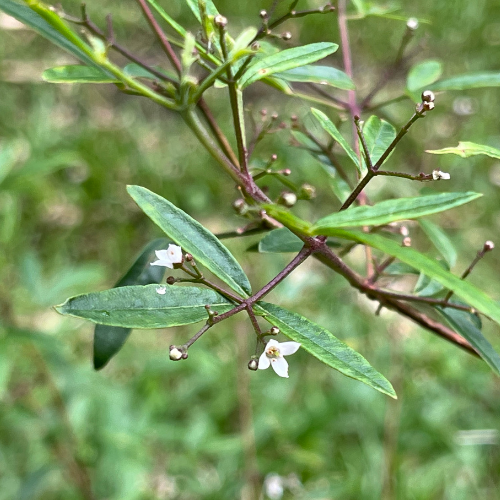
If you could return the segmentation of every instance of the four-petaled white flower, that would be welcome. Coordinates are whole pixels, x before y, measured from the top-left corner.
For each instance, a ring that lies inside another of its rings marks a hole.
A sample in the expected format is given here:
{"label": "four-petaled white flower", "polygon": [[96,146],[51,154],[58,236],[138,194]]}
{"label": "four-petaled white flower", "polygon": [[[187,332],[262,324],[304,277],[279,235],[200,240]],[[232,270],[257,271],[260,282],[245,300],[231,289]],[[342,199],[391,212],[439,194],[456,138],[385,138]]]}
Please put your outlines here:
{"label": "four-petaled white flower", "polygon": [[151,265],[156,266],[163,266],[168,268],[173,269],[173,264],[179,264],[183,262],[183,256],[181,247],[170,243],[167,250],[156,250],[155,253],[158,259],[157,261],[151,263]]}
{"label": "four-petaled white flower", "polygon": [[432,174],[433,180],[449,180],[450,178],[450,174],[448,173],[437,170],[433,170]]}
{"label": "four-petaled white flower", "polygon": [[288,342],[280,343],[273,339],[272,339],[267,342],[264,352],[260,355],[258,369],[267,369],[270,365],[280,377],[288,378],[288,363],[283,357],[295,353],[302,344],[295,342]]}

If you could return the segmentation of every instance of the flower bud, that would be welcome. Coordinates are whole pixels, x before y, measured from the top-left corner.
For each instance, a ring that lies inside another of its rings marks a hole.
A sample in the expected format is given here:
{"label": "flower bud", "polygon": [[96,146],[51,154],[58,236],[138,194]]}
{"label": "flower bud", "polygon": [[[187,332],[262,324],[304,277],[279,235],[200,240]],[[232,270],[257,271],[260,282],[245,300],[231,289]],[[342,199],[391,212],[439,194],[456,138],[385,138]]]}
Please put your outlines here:
{"label": "flower bud", "polygon": [[272,121],[273,120],[276,120],[278,117],[279,116],[277,112],[273,112],[271,116]]}
{"label": "flower bud", "polygon": [[244,199],[237,199],[232,203],[233,208],[238,215],[243,215],[247,212],[248,206],[245,201]]}
{"label": "flower bud", "polygon": [[258,367],[258,360],[254,358],[251,358],[248,364],[248,369],[253,371],[257,371]]}
{"label": "flower bud", "polygon": [[409,237],[405,237],[403,240],[402,245],[405,247],[410,247],[411,245],[411,238]]}
{"label": "flower bud", "polygon": [[287,32],[289,31],[282,33],[281,37],[282,39],[287,41],[291,39],[292,37],[292,36],[291,32]]}
{"label": "flower bud", "polygon": [[300,188],[300,197],[303,199],[310,200],[316,197],[316,191],[315,187],[309,184],[303,184]]}
{"label": "flower bud", "polygon": [[280,196],[278,203],[279,203],[287,207],[292,207],[296,204],[297,200],[297,196],[295,193],[289,192],[283,192]]}
{"label": "flower bud", "polygon": [[449,175],[451,174],[447,173],[437,170],[433,170],[432,175],[433,180],[449,180],[451,176]]}
{"label": "flower bud", "polygon": [[422,102],[424,111],[429,111],[433,110],[435,106],[434,102]]}
{"label": "flower bud", "polygon": [[228,21],[227,18],[219,14],[215,16],[214,21],[215,25],[219,27],[219,28],[223,28],[227,25]]}
{"label": "flower bud", "polygon": [[493,250],[495,245],[494,244],[492,241],[489,240],[485,242],[483,247],[483,251],[486,252]]}
{"label": "flower bud", "polygon": [[419,28],[419,22],[417,18],[412,17],[408,19],[406,25],[409,30],[414,31]]}
{"label": "flower bud", "polygon": [[176,282],[177,281],[175,277],[173,276],[168,276],[166,280],[166,283],[169,285],[174,285]]}
{"label": "flower bud", "polygon": [[262,19],[267,18],[267,11],[265,10],[261,10],[259,14]]}
{"label": "flower bud", "polygon": [[423,102],[434,102],[435,98],[435,97],[434,93],[430,90],[426,90],[422,92],[421,97]]}
{"label": "flower bud", "polygon": [[183,352],[175,346],[173,345],[170,346],[169,358],[174,361],[177,361],[183,358]]}
{"label": "flower bud", "polygon": [[278,335],[280,333],[280,329],[278,327],[274,326],[270,328],[269,333],[271,335]]}
{"label": "flower bud", "polygon": [[191,262],[193,261],[193,257],[192,254],[188,253],[185,254],[185,259],[187,262]]}

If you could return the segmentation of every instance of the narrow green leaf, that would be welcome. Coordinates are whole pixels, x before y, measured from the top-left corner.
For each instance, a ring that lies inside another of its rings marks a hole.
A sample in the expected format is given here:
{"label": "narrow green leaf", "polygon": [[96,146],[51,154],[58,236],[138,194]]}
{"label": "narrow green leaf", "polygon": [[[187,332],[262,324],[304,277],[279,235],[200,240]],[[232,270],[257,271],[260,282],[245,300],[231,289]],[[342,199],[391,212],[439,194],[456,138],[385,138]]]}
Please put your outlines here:
{"label": "narrow green leaf", "polygon": [[259,243],[258,250],[262,253],[277,253],[296,252],[300,251],[304,244],[296,235],[286,228],[280,228],[272,231],[265,235],[263,239]]}
{"label": "narrow green leaf", "polygon": [[109,75],[101,69],[92,66],[74,65],[67,65],[65,66],[54,67],[44,71],[42,75],[42,79],[51,83],[92,83],[96,84],[109,83],[118,83],[119,80]]}
{"label": "narrow green leaf", "polygon": [[317,234],[329,235],[334,228],[378,225],[382,225],[401,220],[414,219],[454,208],[474,200],[482,196],[480,193],[467,192],[463,193],[442,193],[435,195],[422,196],[411,198],[402,198],[384,201],[371,206],[361,206],[348,209],[340,212],[336,212],[321,219],[312,227],[312,234]]}
{"label": "narrow green leaf", "polygon": [[437,309],[455,331],[464,337],[477,351],[483,359],[497,375],[500,375],[500,356],[489,342],[483,335],[481,331],[471,319],[470,314],[464,311],[448,308],[444,309],[439,307]]}
{"label": "narrow green leaf", "polygon": [[137,186],[128,186],[127,191],[140,207],[151,219],[156,224],[186,252],[192,254],[195,260],[216,275],[238,293],[244,296],[251,294],[251,287],[247,277],[239,264],[229,251],[214,235],[195,220],[167,200],[143,187]]}
{"label": "narrow green leaf", "polygon": [[219,13],[212,0],[186,0],[189,7],[199,22],[202,23],[202,18],[200,10],[200,2],[202,5],[202,9],[205,10],[206,14],[210,16],[217,16]]}
{"label": "narrow green leaf", "polygon": [[458,147],[451,147],[445,148],[438,150],[426,150],[427,153],[438,154],[455,154],[462,157],[462,158],[466,158],[477,155],[486,155],[490,157],[500,159],[500,149],[494,148],[489,146],[478,144],[471,142],[459,142]]}
{"label": "narrow green leaf", "polygon": [[257,28],[253,27],[248,27],[240,33],[240,35],[235,39],[233,47],[230,52],[228,56],[229,59],[234,59],[239,57],[239,53],[246,50],[248,46],[254,39],[258,32]]}
{"label": "narrow green leaf", "polygon": [[277,53],[259,59],[253,64],[248,69],[242,76],[238,83],[241,89],[246,87],[254,82],[271,75],[309,64],[319,60],[335,52],[338,48],[338,44],[321,42],[283,50]]}
{"label": "narrow green leaf", "polygon": [[310,234],[311,224],[297,217],[288,211],[284,208],[278,205],[263,205],[263,207],[266,211],[268,215],[280,222],[289,228],[294,229],[301,233]]}
{"label": "narrow green leaf", "polygon": [[[164,238],[151,241],[142,251],[131,267],[127,272],[116,284],[115,288],[119,287],[137,285],[145,285],[155,283],[159,283],[165,273],[165,269],[159,266],[151,266],[150,263],[154,251],[167,248],[169,241]],[[94,369],[98,370],[104,367],[109,361],[122,347],[130,334],[131,329],[127,328],[97,324],[94,331],[93,356]]]}
{"label": "narrow green leaf", "polygon": [[345,375],[360,381],[387,395],[396,399],[396,393],[388,380],[371,366],[364,357],[338,339],[330,332],[302,316],[270,303],[260,302],[259,304],[267,313],[265,319],[270,323],[279,328],[282,333],[294,341],[299,342],[305,350],[324,363]]}
{"label": "narrow green leaf", "polygon": [[[137,78],[146,78],[156,80],[158,80],[158,77],[141,66],[135,63],[130,63],[123,68],[123,73],[130,77]],[[161,72],[166,76],[173,80],[178,80],[178,75],[173,72],[160,67],[155,66],[154,69]]]}
{"label": "narrow green leaf", "polygon": [[419,223],[422,229],[429,239],[446,261],[451,269],[456,263],[457,257],[457,253],[452,243],[446,234],[442,230],[441,228],[427,220],[423,219],[419,221]]}
{"label": "narrow green leaf", "polygon": [[360,165],[359,160],[356,154],[341,134],[337,128],[329,118],[321,111],[315,108],[311,108],[312,113],[318,120],[323,129],[335,140],[339,143],[339,144],[344,150],[352,161],[356,167],[359,174],[363,176],[366,172],[366,167]]}
{"label": "narrow green leaf", "polygon": [[[66,27],[63,34],[38,13],[26,6],[11,0],[0,0],[0,10],[2,10],[19,21],[34,29],[38,33],[66,51],[71,53],[83,62],[97,68],[99,67],[88,54],[90,47],[86,44]],[[50,15],[58,19],[60,24],[64,26],[64,23],[58,18],[56,14],[50,11],[41,4],[33,3],[33,8],[38,9],[46,15]]]}
{"label": "narrow green leaf", "polygon": [[500,72],[481,72],[479,73],[472,73],[459,75],[438,81],[429,87],[432,90],[440,91],[457,90],[464,90],[477,88],[496,87],[500,87]]}
{"label": "narrow green leaf", "polygon": [[453,291],[455,295],[471,306],[500,324],[500,304],[492,299],[482,291],[467,281],[462,280],[445,269],[436,261],[427,257],[411,247],[401,247],[400,244],[387,238],[374,234],[369,234],[358,231],[349,231],[341,229],[332,231],[332,235],[367,245],[382,251],[417,269],[440,283],[448,289]]}
{"label": "narrow green leaf", "polygon": [[374,166],[379,159],[396,137],[396,130],[390,123],[373,115],[365,123],[363,127],[363,132],[372,163]]}
{"label": "narrow green leaf", "polygon": [[416,101],[421,100],[417,92],[427,89],[432,84],[438,80],[442,73],[442,65],[439,61],[433,60],[427,60],[414,65],[409,72],[406,85],[409,92]]}
{"label": "narrow green leaf", "polygon": [[305,82],[331,86],[337,88],[347,90],[351,90],[355,89],[355,85],[351,78],[344,72],[336,68],[326,66],[306,65],[275,74],[279,77],[285,80],[293,82]]}
{"label": "narrow green leaf", "polygon": [[205,305],[210,305],[214,311],[221,313],[226,312],[235,307],[229,301],[212,290],[198,287],[187,287],[152,284],[143,286],[126,286],[103,291],[74,296],[55,308],[60,314],[83,318],[101,324],[127,328],[140,328],[144,329],[163,328],[194,323],[208,319]]}
{"label": "narrow green leaf", "polygon": [[[414,293],[419,296],[426,297],[431,297],[442,291],[444,287],[440,283],[421,273],[417,282],[414,289]],[[447,267],[443,266],[445,269]]]}

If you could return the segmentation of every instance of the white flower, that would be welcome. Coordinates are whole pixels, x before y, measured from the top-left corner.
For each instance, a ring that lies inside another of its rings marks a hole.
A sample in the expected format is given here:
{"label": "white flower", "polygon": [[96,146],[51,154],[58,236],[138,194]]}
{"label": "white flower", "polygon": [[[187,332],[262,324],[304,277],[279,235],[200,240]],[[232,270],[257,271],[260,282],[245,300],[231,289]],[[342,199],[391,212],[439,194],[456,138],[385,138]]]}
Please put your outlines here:
{"label": "white flower", "polygon": [[266,369],[270,366],[272,366],[275,372],[281,377],[288,378],[288,363],[283,357],[295,353],[302,344],[295,342],[288,342],[280,343],[273,339],[272,339],[267,342],[264,352],[260,355],[258,369]]}
{"label": "white flower", "polygon": [[450,178],[450,174],[437,170],[433,170],[432,174],[433,180],[449,180]]}
{"label": "white flower", "polygon": [[264,489],[266,493],[266,496],[272,500],[279,500],[283,497],[284,491],[284,482],[282,477],[275,473],[271,473],[266,476],[264,483]]}
{"label": "white flower", "polygon": [[173,270],[173,264],[179,264],[183,262],[183,256],[181,247],[173,244],[169,244],[168,250],[156,250],[155,253],[158,259],[150,265],[167,267]]}

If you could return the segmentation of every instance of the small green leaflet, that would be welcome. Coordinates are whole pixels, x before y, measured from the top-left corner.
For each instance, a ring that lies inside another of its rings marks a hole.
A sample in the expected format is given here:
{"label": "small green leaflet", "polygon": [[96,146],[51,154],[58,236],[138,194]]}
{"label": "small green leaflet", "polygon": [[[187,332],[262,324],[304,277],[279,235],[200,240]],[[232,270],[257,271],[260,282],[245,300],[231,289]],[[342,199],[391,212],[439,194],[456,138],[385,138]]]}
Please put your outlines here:
{"label": "small green leaflet", "polygon": [[481,331],[473,321],[470,314],[464,311],[448,308],[444,309],[439,307],[437,309],[455,331],[464,337],[477,351],[483,359],[497,375],[500,375],[500,356],[489,342],[484,336]]}
{"label": "small green leaflet", "polygon": [[[150,261],[153,254],[154,250],[166,249],[169,243],[169,240],[162,238],[150,242],[142,251],[128,271],[116,284],[115,288],[119,287],[137,285],[145,285],[155,283],[159,283],[165,273],[165,269],[159,266],[151,266]],[[97,324],[94,331],[93,356],[94,368],[98,370],[104,367],[109,361],[122,347],[130,334],[131,329],[127,328]]]}
{"label": "small green leaflet", "polygon": [[409,94],[415,102],[420,102],[420,97],[419,92],[427,89],[432,84],[438,80],[442,73],[442,65],[439,61],[433,60],[427,60],[414,65],[410,70],[407,79],[407,90]]}
{"label": "small green leaflet", "polygon": [[146,214],[156,224],[176,243],[182,247],[183,251],[192,254],[197,263],[203,265],[227,284],[235,291],[243,296],[251,295],[251,287],[247,277],[239,264],[226,247],[209,231],[183,211],[165,199],[145,188],[138,186],[128,186],[127,191],[137,204]]}
{"label": "small green leaflet", "polygon": [[144,286],[126,286],[103,291],[74,296],[54,309],[61,314],[82,318],[101,324],[126,328],[139,328],[146,329],[163,328],[194,323],[208,319],[205,305],[210,305],[213,310],[221,313],[229,311],[235,306],[213,290],[197,287],[188,287],[152,284]]}
{"label": "small green leaflet", "polygon": [[276,305],[264,302],[258,303],[267,313],[265,319],[273,325],[278,327],[282,333],[294,341],[299,342],[305,350],[324,363],[345,375],[360,381],[385,394],[396,399],[396,394],[390,382],[370,365],[366,359],[357,352],[338,339],[330,332],[300,315],[289,311]]}
{"label": "small green leaflet", "polygon": [[243,89],[256,81],[260,80],[273,74],[286,71],[315,62],[335,52],[338,48],[338,44],[322,42],[283,50],[277,53],[259,59],[247,69],[238,83],[239,87]]}
{"label": "small green leaflet", "polygon": [[360,166],[358,157],[351,147],[340,133],[336,126],[333,123],[323,112],[315,108],[311,108],[312,113],[318,120],[323,129],[334,139],[338,142],[338,144],[342,147],[356,167],[360,175],[364,176],[367,170],[365,166],[363,165]]}
{"label": "small green leaflet", "polygon": [[464,204],[483,196],[479,193],[467,192],[463,193],[442,193],[435,195],[422,196],[411,198],[402,198],[384,201],[371,206],[366,205],[352,208],[329,215],[317,221],[311,230],[313,234],[331,235],[336,228],[361,226],[382,225],[401,220],[413,219],[447,210]]}
{"label": "small green leaflet", "polygon": [[426,150],[427,153],[438,154],[455,154],[462,157],[462,158],[466,158],[477,155],[486,155],[490,157],[500,159],[500,149],[484,145],[478,144],[471,142],[459,142],[458,147],[450,147],[438,150]]}
{"label": "small green leaflet", "polygon": [[306,65],[286,71],[278,73],[275,75],[285,80],[293,82],[305,82],[331,86],[337,88],[347,90],[351,90],[355,89],[355,85],[349,76],[344,72],[336,68],[326,66]]}
{"label": "small green leaflet", "polygon": [[448,289],[453,291],[456,296],[460,298],[466,303],[484,314],[500,324],[500,304],[493,300],[484,292],[467,281],[463,280],[446,270],[436,261],[427,257],[411,247],[403,247],[398,243],[382,236],[375,234],[369,234],[358,231],[349,231],[342,229],[338,229],[334,231],[331,231],[332,235],[367,245],[378,249],[387,254],[397,258],[402,262],[411,266],[440,283]]}
{"label": "small green leaflet", "polygon": [[367,146],[372,164],[374,166],[396,137],[396,130],[390,123],[373,115],[367,120],[363,126],[363,134],[365,138]]}

